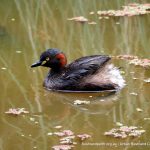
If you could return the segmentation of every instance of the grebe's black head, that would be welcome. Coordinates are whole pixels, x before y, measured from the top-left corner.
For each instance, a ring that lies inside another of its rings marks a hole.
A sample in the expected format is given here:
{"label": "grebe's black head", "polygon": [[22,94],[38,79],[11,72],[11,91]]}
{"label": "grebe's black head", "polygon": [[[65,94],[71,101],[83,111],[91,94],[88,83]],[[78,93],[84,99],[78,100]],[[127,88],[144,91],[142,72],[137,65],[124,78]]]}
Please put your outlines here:
{"label": "grebe's black head", "polygon": [[40,59],[39,61],[31,65],[31,67],[35,67],[42,66],[52,68],[54,70],[59,70],[60,68],[64,68],[67,63],[67,60],[65,55],[60,50],[56,49],[52,48],[54,49],[49,49],[45,51],[41,54]]}

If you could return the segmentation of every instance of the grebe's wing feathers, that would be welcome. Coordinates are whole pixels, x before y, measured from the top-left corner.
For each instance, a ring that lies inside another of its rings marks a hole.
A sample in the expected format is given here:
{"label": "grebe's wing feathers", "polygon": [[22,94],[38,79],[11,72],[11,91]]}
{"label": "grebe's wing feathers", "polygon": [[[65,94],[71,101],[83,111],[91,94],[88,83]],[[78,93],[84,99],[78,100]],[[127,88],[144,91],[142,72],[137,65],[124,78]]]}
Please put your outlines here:
{"label": "grebe's wing feathers", "polygon": [[70,82],[76,81],[76,82],[80,79],[88,75],[92,75],[93,74],[98,70],[104,66],[111,58],[109,56],[103,55],[95,55],[93,56],[88,56],[80,58],[76,60],[70,64],[68,66],[66,70],[66,72],[64,76],[66,80],[70,79]]}
{"label": "grebe's wing feathers", "polygon": [[73,62],[70,64],[69,65],[70,68],[73,68],[81,65],[85,66],[86,64],[89,65],[91,64],[89,63],[94,63],[94,61],[96,65],[97,64],[100,66],[107,62],[111,59],[109,56],[105,55],[91,55],[93,56],[88,56],[82,57],[78,59],[77,59]]}

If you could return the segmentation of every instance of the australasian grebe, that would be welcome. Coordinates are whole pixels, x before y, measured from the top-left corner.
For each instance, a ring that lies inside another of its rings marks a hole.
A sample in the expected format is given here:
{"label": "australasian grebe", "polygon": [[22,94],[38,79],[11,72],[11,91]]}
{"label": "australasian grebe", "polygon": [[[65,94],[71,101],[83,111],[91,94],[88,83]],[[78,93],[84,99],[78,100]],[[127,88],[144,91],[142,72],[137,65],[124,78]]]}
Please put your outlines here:
{"label": "australasian grebe", "polygon": [[109,62],[111,58],[108,56],[104,55],[100,55],[86,56],[78,59],[71,63],[67,65],[67,61],[66,57],[63,52],[57,49],[52,48],[54,49],[49,49],[42,53],[38,62],[34,63],[31,67],[43,66],[46,67],[51,68],[47,76],[44,81],[44,85],[47,89],[56,90],[60,90],[81,91],[93,91],[114,90],[118,90],[124,87],[125,83],[125,82],[121,75],[119,70],[112,64],[108,63]]}

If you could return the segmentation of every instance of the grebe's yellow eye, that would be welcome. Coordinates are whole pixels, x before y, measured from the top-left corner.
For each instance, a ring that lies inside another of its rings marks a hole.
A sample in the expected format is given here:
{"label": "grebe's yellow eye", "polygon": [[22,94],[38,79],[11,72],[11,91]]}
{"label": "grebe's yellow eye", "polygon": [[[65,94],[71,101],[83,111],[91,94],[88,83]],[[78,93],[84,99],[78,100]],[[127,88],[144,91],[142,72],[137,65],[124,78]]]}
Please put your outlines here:
{"label": "grebe's yellow eye", "polygon": [[45,59],[42,63],[43,66],[47,61]]}
{"label": "grebe's yellow eye", "polygon": [[42,65],[46,64],[47,61],[49,61],[49,57],[47,57],[42,63]]}
{"label": "grebe's yellow eye", "polygon": [[48,58],[47,56],[46,61],[49,61],[49,57]]}

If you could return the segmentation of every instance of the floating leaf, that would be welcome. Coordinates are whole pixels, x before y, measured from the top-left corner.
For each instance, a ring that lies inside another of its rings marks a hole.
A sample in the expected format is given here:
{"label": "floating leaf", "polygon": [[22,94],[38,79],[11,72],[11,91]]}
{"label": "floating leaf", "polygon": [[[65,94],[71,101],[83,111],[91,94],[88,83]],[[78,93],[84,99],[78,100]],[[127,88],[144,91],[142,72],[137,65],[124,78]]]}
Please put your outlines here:
{"label": "floating leaf", "polygon": [[90,104],[90,101],[85,101],[79,100],[75,100],[74,102],[74,106],[75,105],[88,104]]}
{"label": "floating leaf", "polygon": [[54,128],[58,129],[62,128],[62,126],[55,126]]}
{"label": "floating leaf", "polygon": [[144,120],[150,120],[150,118],[144,118]]}
{"label": "floating leaf", "polygon": [[92,25],[96,25],[97,23],[93,21],[88,23],[88,24]]}
{"label": "floating leaf", "polygon": [[82,141],[86,139],[91,137],[91,135],[85,134],[81,134],[76,136],[79,137],[81,140]]}
{"label": "floating leaf", "polygon": [[54,132],[54,135],[61,136],[59,137],[64,136],[66,135],[62,132]]}
{"label": "floating leaf", "polygon": [[55,135],[60,136],[70,136],[74,134],[71,130],[65,130],[61,132],[54,132]]}
{"label": "floating leaf", "polygon": [[138,57],[137,56],[129,55],[119,55],[117,56],[113,56],[117,59],[121,59],[128,60],[137,59]]}
{"label": "floating leaf", "polygon": [[119,128],[114,128],[104,133],[104,135],[109,136],[111,136],[115,138],[127,138],[129,136],[135,137],[140,136],[142,136],[140,135],[146,131],[144,130],[138,130],[136,126],[122,126]]}
{"label": "floating leaf", "polygon": [[92,15],[95,13],[93,12],[88,13],[91,15]]}
{"label": "floating leaf", "polygon": [[18,50],[18,51],[15,52],[18,53],[18,54],[22,52]]}
{"label": "floating leaf", "polygon": [[46,134],[49,136],[54,134],[50,132]]}
{"label": "floating leaf", "polygon": [[119,126],[123,126],[123,124],[119,122],[116,122],[116,125]]}
{"label": "floating leaf", "polygon": [[139,127],[133,126],[129,126],[130,129],[133,130],[137,129]]}
{"label": "floating leaf", "polygon": [[149,67],[150,67],[150,60],[148,59],[134,59],[130,61],[129,64],[133,64],[137,66],[141,66],[146,68]]}
{"label": "floating leaf", "polygon": [[132,129],[130,127],[126,126],[121,126],[119,130],[119,131],[127,133],[131,132]]}
{"label": "floating leaf", "polygon": [[121,22],[116,22],[116,25],[119,25],[120,23]]}
{"label": "floating leaf", "polygon": [[70,136],[74,134],[71,130],[64,130],[63,132],[66,136]]}
{"label": "floating leaf", "polygon": [[11,18],[11,21],[15,21],[15,18]]}
{"label": "floating leaf", "polygon": [[60,141],[61,144],[73,144],[73,139],[76,137],[74,136],[66,136],[68,137],[61,138]]}
{"label": "floating leaf", "polygon": [[98,11],[97,14],[101,16],[108,16],[113,17],[111,16],[118,17],[127,16],[129,17],[139,15],[149,14],[150,13],[149,9],[150,11],[150,4],[143,4],[134,3],[130,4],[126,6],[121,7],[124,9],[118,10],[112,10],[102,11]]}
{"label": "floating leaf", "polygon": [[10,108],[6,113],[5,111],[6,114],[19,115],[23,113],[25,114],[30,113],[24,109],[26,108]]}
{"label": "floating leaf", "polygon": [[99,17],[100,20],[104,18],[103,17]]}
{"label": "floating leaf", "polygon": [[106,16],[105,18],[104,16],[104,19],[108,19],[110,18]]}
{"label": "floating leaf", "polygon": [[35,121],[35,118],[32,118],[31,116],[30,121]]}
{"label": "floating leaf", "polygon": [[136,56],[128,55],[118,55],[120,56],[115,56],[112,58],[127,60],[129,61],[129,64],[133,64],[137,66],[140,66],[145,68],[149,68],[150,66],[150,59],[141,59]]}
{"label": "floating leaf", "polygon": [[114,133],[114,137],[117,138],[126,138],[127,136],[128,135],[124,133],[126,132],[121,132],[123,133]]}
{"label": "floating leaf", "polygon": [[145,78],[144,82],[149,83],[150,83],[150,78],[146,79]]}
{"label": "floating leaf", "polygon": [[131,92],[130,95],[132,95],[137,96],[138,94],[134,92]]}
{"label": "floating leaf", "polygon": [[82,16],[77,17],[70,18],[67,20],[79,22],[83,23],[88,22],[88,19]]}
{"label": "floating leaf", "polygon": [[144,111],[140,108],[136,108],[136,110],[139,112],[141,112]]}
{"label": "floating leaf", "polygon": [[5,70],[8,68],[3,67],[0,69]]}
{"label": "floating leaf", "polygon": [[75,146],[72,145],[58,145],[51,147],[55,150],[69,150],[73,147]]}
{"label": "floating leaf", "polygon": [[131,131],[132,132],[128,135],[132,137],[137,137],[142,136],[140,135],[146,131],[144,130],[135,130]]}

